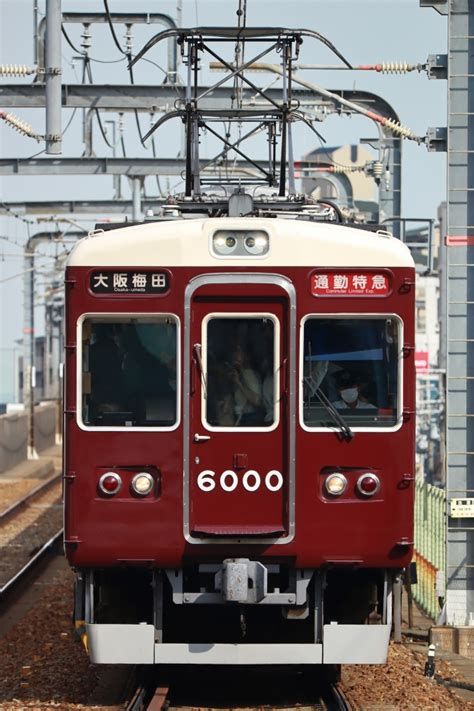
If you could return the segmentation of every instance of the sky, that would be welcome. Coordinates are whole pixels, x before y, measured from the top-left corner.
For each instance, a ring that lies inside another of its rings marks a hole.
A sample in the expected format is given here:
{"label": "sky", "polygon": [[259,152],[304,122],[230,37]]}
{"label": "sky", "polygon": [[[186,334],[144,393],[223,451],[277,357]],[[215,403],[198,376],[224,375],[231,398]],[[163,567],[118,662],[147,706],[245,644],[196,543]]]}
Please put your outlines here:
{"label": "sky", "polygon": [[[424,63],[429,54],[446,53],[447,19],[431,9],[421,9],[417,0],[247,0],[247,26],[305,27],[322,33],[354,64],[374,64],[384,62]],[[384,75],[371,72],[305,71],[303,77],[329,89],[356,89],[375,93],[391,104],[403,123],[419,135],[425,135],[428,127],[446,126],[446,81],[427,80],[425,72],[403,75]],[[0,402],[12,398],[13,364],[17,340],[23,336],[23,272],[22,248],[29,235],[46,228],[43,224],[29,224],[13,216],[0,218],[0,392]],[[406,217],[436,217],[437,207],[446,198],[446,163],[444,154],[428,153],[425,147],[406,140],[403,145],[402,174],[402,214]],[[4,201],[113,198],[112,177],[44,177],[0,177],[0,199]],[[0,0],[0,64],[33,64],[33,0]],[[93,27],[91,56],[115,63],[92,63],[94,81],[98,83],[128,83],[127,72],[107,27]],[[210,25],[235,25],[238,0],[183,0],[183,26]],[[361,139],[377,135],[374,123],[362,117],[332,117],[316,125],[329,146],[356,143]],[[37,333],[41,335],[43,315],[41,307],[45,286],[51,277],[54,261],[69,245],[38,248],[37,310],[36,315]],[[0,158],[30,157],[45,147],[13,131],[0,121]],[[63,139],[63,156],[80,156],[83,152],[81,111],[63,110],[63,130],[72,119]],[[176,18],[176,0],[108,0],[111,11],[161,12]],[[320,44],[308,42],[303,45],[300,62],[336,65],[337,59]],[[157,138],[158,156],[174,157],[179,149],[180,141],[178,130],[170,125]],[[63,74],[65,83],[80,83],[81,63],[73,58],[73,51],[63,42]],[[126,119],[124,134],[129,155],[144,156],[150,155],[139,144],[136,130],[131,117]],[[307,130],[295,132],[295,158],[319,147],[314,134]],[[162,83],[163,75],[154,66],[141,62],[136,68],[135,83]],[[44,133],[44,110],[10,110],[28,122],[40,133]],[[62,1],[63,10],[103,11],[103,0]],[[161,27],[150,25],[135,29],[134,50],[138,50]],[[113,155],[97,133],[94,146],[97,156]],[[159,64],[166,65],[166,51],[164,47],[149,56]],[[76,46],[80,44],[80,25],[66,28]],[[211,155],[214,144],[205,137],[202,144],[202,156]],[[96,217],[79,217],[81,226],[87,229],[93,225]],[[31,78],[0,80],[29,84]],[[151,195],[157,186],[149,179],[147,189]],[[124,28],[118,25],[117,36],[123,42]],[[217,80],[218,76],[207,73],[204,81]],[[44,14],[45,0],[39,0],[40,15]],[[147,129],[149,119],[143,116],[142,127]],[[128,195],[128,187],[124,182],[123,191]]]}

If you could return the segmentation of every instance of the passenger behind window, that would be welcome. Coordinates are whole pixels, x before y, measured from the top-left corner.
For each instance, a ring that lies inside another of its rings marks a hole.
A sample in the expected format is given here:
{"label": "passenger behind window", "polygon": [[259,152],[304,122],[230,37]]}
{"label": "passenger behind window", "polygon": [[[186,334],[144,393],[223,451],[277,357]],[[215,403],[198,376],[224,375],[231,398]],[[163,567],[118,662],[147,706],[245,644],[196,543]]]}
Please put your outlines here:
{"label": "passenger behind window", "polygon": [[262,391],[264,410],[264,424],[269,425],[273,424],[274,420],[275,396],[275,384],[274,382],[275,378],[271,361],[265,357],[262,361],[261,366],[261,370],[263,378]]}
{"label": "passenger behind window", "polygon": [[218,363],[213,359],[209,358],[206,395],[206,418],[211,426],[227,427],[231,427],[235,425],[234,398],[233,392],[234,388],[228,372],[228,367],[222,363]]}
{"label": "passenger behind window", "polygon": [[92,325],[92,343],[89,349],[89,365],[91,376],[91,395],[90,399],[91,413],[91,421],[95,422],[98,418],[102,419],[104,413],[115,413],[123,409],[124,399],[124,393],[122,375],[122,356],[119,348],[116,328],[116,324],[106,323],[100,323]]}
{"label": "passenger behind window", "polygon": [[337,409],[378,409],[374,405],[367,401],[361,393],[364,385],[359,375],[343,370],[336,373],[336,385],[339,398],[332,403]]}
{"label": "passenger behind window", "polygon": [[235,425],[245,427],[262,426],[264,417],[263,407],[262,378],[257,369],[253,368],[247,351],[242,347],[241,343],[237,343],[231,352],[231,361],[227,364],[229,376],[233,385],[233,389]]}

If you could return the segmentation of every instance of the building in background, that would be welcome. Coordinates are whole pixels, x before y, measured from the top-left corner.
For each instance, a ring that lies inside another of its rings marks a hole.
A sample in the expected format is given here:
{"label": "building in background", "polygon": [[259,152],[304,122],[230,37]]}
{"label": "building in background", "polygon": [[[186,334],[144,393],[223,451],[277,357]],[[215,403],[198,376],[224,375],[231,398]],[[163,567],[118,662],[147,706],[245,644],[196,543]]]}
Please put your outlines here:
{"label": "building in background", "polygon": [[312,151],[303,157],[303,161],[310,164],[306,170],[302,182],[302,191],[318,200],[328,199],[337,202],[339,206],[345,207],[361,220],[368,222],[377,222],[379,211],[376,182],[373,177],[366,172],[368,166],[373,163],[373,154],[361,144],[319,148]]}

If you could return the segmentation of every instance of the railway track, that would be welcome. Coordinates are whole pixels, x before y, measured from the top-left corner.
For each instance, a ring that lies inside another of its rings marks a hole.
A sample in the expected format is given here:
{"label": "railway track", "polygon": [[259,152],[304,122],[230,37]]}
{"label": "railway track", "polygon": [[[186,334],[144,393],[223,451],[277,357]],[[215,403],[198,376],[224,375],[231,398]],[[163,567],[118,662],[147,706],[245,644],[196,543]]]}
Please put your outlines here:
{"label": "railway track", "polygon": [[[158,679],[156,670],[148,668],[144,670],[137,669],[136,686],[126,707],[127,711],[216,711],[232,711],[236,709],[257,709],[261,711],[289,711],[293,709],[300,711],[351,711],[351,706],[339,683],[330,683],[321,679],[317,671],[306,671],[302,674],[284,673],[280,674],[275,670],[248,668],[245,672],[241,669],[219,668],[212,669],[206,667],[171,672],[166,678]],[[237,675],[237,680],[231,675]]]}
{"label": "railway track", "polygon": [[30,503],[34,501],[37,497],[49,490],[55,484],[59,483],[62,477],[62,473],[57,473],[34,488],[29,492],[9,506],[0,512],[0,525],[10,519],[14,515]]}
{"label": "railway track", "polygon": [[0,587],[0,603],[21,583],[43,562],[46,557],[56,552],[62,540],[63,532],[62,528],[48,540],[42,546],[10,579]]}
{"label": "railway track", "polygon": [[62,535],[61,474],[55,474],[10,505],[0,513],[0,545],[2,552],[0,563],[0,601],[5,600],[15,588],[20,587],[21,582],[35,570],[49,554],[56,551]]}

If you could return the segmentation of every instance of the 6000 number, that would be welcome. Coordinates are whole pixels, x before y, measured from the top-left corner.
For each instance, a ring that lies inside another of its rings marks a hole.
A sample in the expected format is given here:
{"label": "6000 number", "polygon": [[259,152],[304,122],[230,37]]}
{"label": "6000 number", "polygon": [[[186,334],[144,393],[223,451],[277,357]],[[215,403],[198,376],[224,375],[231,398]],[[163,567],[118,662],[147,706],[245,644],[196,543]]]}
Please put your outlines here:
{"label": "6000 number", "polygon": [[205,492],[211,492],[219,485],[222,490],[226,492],[232,492],[236,490],[240,483],[247,492],[255,492],[262,486],[272,492],[279,491],[283,485],[283,476],[278,470],[271,470],[263,478],[256,470],[248,470],[241,479],[234,470],[226,470],[219,476],[212,470],[204,470],[197,475],[197,484],[200,489]]}

